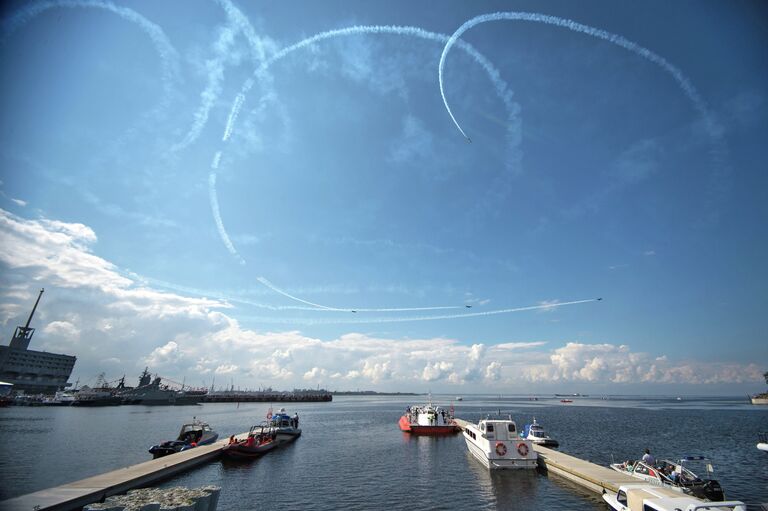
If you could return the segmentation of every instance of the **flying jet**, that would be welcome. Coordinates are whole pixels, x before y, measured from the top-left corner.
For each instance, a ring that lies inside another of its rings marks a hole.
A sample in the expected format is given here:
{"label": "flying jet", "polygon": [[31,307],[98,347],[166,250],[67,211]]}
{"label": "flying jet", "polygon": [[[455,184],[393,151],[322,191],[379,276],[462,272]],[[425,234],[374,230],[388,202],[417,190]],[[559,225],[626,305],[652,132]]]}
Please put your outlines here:
{"label": "flying jet", "polygon": [[465,305],[466,308],[472,308],[472,305]]}
{"label": "flying jet", "polygon": [[602,301],[602,298],[597,298],[597,301]]}
{"label": "flying jet", "polygon": [[356,313],[358,311],[354,310],[351,310],[352,313]]}

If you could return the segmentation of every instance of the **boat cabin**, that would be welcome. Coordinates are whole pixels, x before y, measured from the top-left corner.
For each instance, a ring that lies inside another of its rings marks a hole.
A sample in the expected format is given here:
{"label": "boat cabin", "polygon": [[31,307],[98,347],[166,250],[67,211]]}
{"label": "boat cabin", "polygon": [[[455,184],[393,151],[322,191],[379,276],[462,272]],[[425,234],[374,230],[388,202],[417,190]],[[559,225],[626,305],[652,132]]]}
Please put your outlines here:
{"label": "boat cabin", "polygon": [[210,427],[207,423],[196,421],[195,422],[183,425],[179,434],[178,440],[190,443],[194,442],[198,443],[204,435],[213,433]]}
{"label": "boat cabin", "polygon": [[[517,430],[515,422],[510,419],[484,419],[478,422],[477,428],[481,436],[489,441],[510,441],[518,439]],[[468,429],[467,432],[472,438],[476,439],[474,429]]]}

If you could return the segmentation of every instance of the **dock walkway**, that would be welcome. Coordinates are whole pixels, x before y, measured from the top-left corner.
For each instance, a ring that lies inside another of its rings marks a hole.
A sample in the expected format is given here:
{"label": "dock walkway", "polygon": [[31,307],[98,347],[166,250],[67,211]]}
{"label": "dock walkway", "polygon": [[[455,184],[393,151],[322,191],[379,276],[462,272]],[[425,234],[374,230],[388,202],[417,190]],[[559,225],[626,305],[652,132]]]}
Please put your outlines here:
{"label": "dock walkway", "polygon": [[[78,509],[88,504],[100,501],[107,497],[125,492],[134,488],[148,486],[216,458],[221,455],[222,448],[228,444],[228,438],[214,443],[123,468],[56,487],[38,491],[0,502],[0,511],[35,511],[40,510],[61,511]],[[248,433],[242,433],[236,437],[241,439],[246,437]]]}
{"label": "dock walkway", "polygon": [[[628,475],[622,474],[616,471],[561,452],[534,444],[533,446],[539,455],[538,460],[539,466],[551,472],[569,480],[591,491],[602,494],[604,490],[610,493],[615,493],[621,485],[630,484],[638,484],[638,480]],[[465,429],[469,422],[461,419],[455,419],[461,428]]]}

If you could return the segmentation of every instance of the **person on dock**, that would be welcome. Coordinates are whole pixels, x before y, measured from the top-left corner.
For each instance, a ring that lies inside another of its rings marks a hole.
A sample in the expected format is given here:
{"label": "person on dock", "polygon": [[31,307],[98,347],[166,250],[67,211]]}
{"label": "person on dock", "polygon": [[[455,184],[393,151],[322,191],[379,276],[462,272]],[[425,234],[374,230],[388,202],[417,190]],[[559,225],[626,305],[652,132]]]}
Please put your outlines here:
{"label": "person on dock", "polygon": [[651,467],[655,465],[655,459],[650,453],[649,448],[645,448],[645,453],[642,457],[642,461]]}

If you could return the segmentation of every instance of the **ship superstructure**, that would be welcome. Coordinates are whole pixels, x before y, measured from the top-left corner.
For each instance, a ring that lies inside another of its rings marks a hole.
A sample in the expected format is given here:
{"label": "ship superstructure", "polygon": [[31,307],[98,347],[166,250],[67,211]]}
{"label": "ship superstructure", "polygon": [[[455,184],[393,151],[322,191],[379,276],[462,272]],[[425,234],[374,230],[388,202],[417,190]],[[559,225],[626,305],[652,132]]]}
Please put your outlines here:
{"label": "ship superstructure", "polygon": [[8,346],[0,346],[0,380],[13,384],[13,390],[17,392],[23,391],[29,394],[53,394],[58,391],[64,389],[71,374],[76,360],[75,356],[38,351],[28,349],[35,330],[30,325],[43,293],[45,289],[41,289],[34,306],[25,325],[17,327]]}

